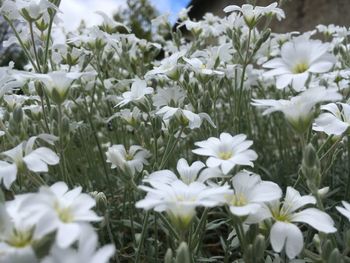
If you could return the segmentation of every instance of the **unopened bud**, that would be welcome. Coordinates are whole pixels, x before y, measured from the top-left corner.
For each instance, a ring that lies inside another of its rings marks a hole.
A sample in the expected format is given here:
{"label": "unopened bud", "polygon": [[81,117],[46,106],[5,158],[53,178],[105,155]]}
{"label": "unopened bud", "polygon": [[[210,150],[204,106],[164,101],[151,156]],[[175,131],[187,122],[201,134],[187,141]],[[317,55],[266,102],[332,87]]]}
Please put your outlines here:
{"label": "unopened bud", "polygon": [[187,243],[183,242],[182,242],[177,250],[176,257],[176,263],[189,263],[191,262],[190,257],[189,249]]}
{"label": "unopened bud", "polygon": [[259,234],[255,239],[253,244],[253,248],[254,256],[255,256],[257,260],[263,258],[265,250],[265,237],[263,235]]}
{"label": "unopened bud", "polygon": [[165,255],[164,262],[165,263],[173,263],[173,253],[171,249],[169,247]]}
{"label": "unopened bud", "polygon": [[341,262],[342,256],[339,251],[338,248],[335,248],[331,253],[329,257],[327,262],[329,263],[340,262]]}
{"label": "unopened bud", "polygon": [[20,123],[22,122],[23,118],[23,111],[21,106],[19,105],[17,105],[14,110],[13,113],[13,118],[15,122]]}

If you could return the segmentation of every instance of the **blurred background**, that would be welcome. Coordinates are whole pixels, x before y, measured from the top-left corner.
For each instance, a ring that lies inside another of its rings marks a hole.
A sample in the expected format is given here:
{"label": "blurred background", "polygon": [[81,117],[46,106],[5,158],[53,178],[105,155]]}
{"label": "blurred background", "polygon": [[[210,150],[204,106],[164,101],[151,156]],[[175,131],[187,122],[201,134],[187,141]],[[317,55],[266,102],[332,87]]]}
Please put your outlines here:
{"label": "blurred background", "polygon": [[[102,21],[101,17],[94,12],[98,11],[102,11],[119,21],[132,28],[133,32],[137,37],[152,40],[151,27],[151,20],[162,14],[168,14],[170,22],[174,25],[177,20],[177,15],[180,10],[189,6],[193,6],[189,12],[189,17],[193,20],[199,20],[208,12],[212,13],[219,16],[224,16],[223,8],[231,4],[240,5],[247,3],[256,4],[261,6],[265,6],[273,2],[278,1],[282,6],[286,13],[287,18],[281,22],[273,21],[271,25],[273,31],[280,33],[294,31],[303,32],[314,29],[317,24],[334,24],[348,27],[350,24],[350,16],[347,14],[350,9],[350,0],[239,0],[62,0],[60,7],[61,12],[60,17],[63,22],[65,32],[73,31],[79,27],[87,27],[98,24]],[[16,68],[21,68],[25,62],[19,48],[15,44],[7,48],[3,48],[2,43],[10,37],[12,33],[0,15],[0,66],[8,65],[9,61],[14,60]]]}

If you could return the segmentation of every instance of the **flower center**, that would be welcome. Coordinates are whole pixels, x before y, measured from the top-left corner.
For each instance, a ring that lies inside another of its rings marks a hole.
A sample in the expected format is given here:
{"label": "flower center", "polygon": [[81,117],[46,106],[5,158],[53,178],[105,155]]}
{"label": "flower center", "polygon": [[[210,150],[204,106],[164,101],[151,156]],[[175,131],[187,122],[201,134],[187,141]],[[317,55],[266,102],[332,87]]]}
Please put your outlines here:
{"label": "flower center", "polygon": [[239,194],[235,194],[232,198],[231,203],[235,206],[243,206],[247,204],[248,203],[246,198],[243,194],[237,193]]}
{"label": "flower center", "polygon": [[308,70],[309,66],[307,63],[303,62],[297,64],[293,67],[292,71],[294,74],[298,74],[306,72]]}
{"label": "flower center", "polygon": [[281,209],[275,209],[271,211],[272,213],[273,218],[277,221],[286,222],[290,222],[290,212],[289,214],[287,210],[286,212],[283,208]]}
{"label": "flower center", "polygon": [[233,154],[232,152],[220,152],[218,155],[220,159],[225,160],[227,160],[231,158]]}
{"label": "flower center", "polygon": [[32,241],[33,231],[33,229],[25,231],[19,231],[15,229],[14,228],[10,237],[7,241],[8,244],[14,247],[21,248],[31,245]]}
{"label": "flower center", "polygon": [[132,155],[128,153],[125,155],[125,157],[126,161],[130,161],[133,160],[133,155]]}
{"label": "flower center", "polygon": [[70,208],[71,207],[62,207],[58,205],[60,204],[56,204],[55,206],[55,210],[57,213],[60,220],[65,223],[69,223],[73,221],[74,219],[74,217]]}

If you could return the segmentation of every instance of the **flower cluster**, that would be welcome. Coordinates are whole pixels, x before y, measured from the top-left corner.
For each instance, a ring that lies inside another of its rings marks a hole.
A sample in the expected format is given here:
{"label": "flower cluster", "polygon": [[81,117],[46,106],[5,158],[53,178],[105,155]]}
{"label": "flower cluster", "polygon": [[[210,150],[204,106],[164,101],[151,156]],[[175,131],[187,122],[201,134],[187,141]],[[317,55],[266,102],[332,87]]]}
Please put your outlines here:
{"label": "flower cluster", "polygon": [[349,28],[332,25],[318,25],[314,31],[275,33],[268,29],[271,21],[284,19],[286,15],[277,1],[265,7],[247,4],[241,6],[231,5],[224,9],[226,16],[222,18],[207,13],[201,20],[191,20],[189,8],[181,11],[178,22],[174,27],[164,15],[158,17],[147,1],[127,0],[127,10],[120,11],[112,18],[102,12],[96,12],[102,19],[101,24],[87,28],[83,22],[78,29],[67,33],[61,27],[60,0],[3,0],[0,12],[12,33],[0,46],[7,47],[13,44],[21,48],[25,66],[11,62],[0,69],[0,262],[137,262],[288,262],[295,259],[304,262],[350,262],[350,178],[350,133],[350,81]]}
{"label": "flower cluster", "polygon": [[[15,196],[14,200],[9,201],[0,204],[1,212],[1,220],[2,224],[0,234],[0,256],[1,262],[40,262],[37,254],[40,246],[35,245],[46,240],[54,240],[50,244],[51,248],[44,257],[42,262],[78,262],[84,260],[88,262],[107,262],[114,252],[114,248],[112,245],[103,247],[96,252],[97,240],[97,236],[90,223],[101,221],[101,217],[97,216],[95,212],[91,210],[95,205],[95,201],[90,195],[82,193],[81,186],[69,191],[65,182],[58,182],[49,187],[45,186],[40,188],[39,192]],[[77,241],[78,247],[74,248]]]}

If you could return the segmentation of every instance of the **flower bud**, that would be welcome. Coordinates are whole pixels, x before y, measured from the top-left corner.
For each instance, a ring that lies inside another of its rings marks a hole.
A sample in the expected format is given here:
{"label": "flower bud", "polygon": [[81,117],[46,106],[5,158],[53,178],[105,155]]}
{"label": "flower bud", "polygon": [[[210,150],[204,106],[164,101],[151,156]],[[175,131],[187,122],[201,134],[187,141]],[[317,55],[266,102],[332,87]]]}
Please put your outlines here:
{"label": "flower bud", "polygon": [[178,248],[177,250],[176,257],[176,263],[191,263],[190,256],[189,248],[187,244],[188,243],[182,242]]}
{"label": "flower bud", "polygon": [[257,262],[258,260],[263,258],[265,250],[265,237],[263,235],[259,234],[255,239],[253,244],[253,248],[254,256],[256,258]]}
{"label": "flower bud", "polygon": [[64,116],[62,119],[62,130],[63,134],[69,134],[70,128],[70,121],[68,117]]}
{"label": "flower bud", "polygon": [[329,257],[327,262],[329,263],[340,262],[341,262],[342,258],[342,256],[339,251],[338,248],[335,248],[331,253]]}
{"label": "flower bud", "polygon": [[89,194],[95,199],[96,203],[96,205],[97,209],[103,213],[105,212],[108,206],[108,201],[106,196],[103,192],[99,192],[95,191]]}
{"label": "flower bud", "polygon": [[312,241],[314,245],[318,251],[321,251],[321,242],[320,238],[318,234],[315,234]]}
{"label": "flower bud", "polygon": [[13,118],[15,122],[20,123],[22,122],[23,118],[23,111],[21,106],[19,105],[17,105],[14,110],[13,113]]}
{"label": "flower bud", "polygon": [[165,255],[164,262],[165,263],[173,263],[173,253],[171,249],[169,247]]}
{"label": "flower bud", "polygon": [[271,33],[271,29],[269,28],[265,30],[262,35],[257,42],[254,49],[253,54],[257,52],[259,50],[263,43],[265,43],[269,37]]}
{"label": "flower bud", "polygon": [[315,150],[312,144],[308,144],[305,149],[304,152],[304,160],[303,160],[306,166],[311,168],[317,165],[317,160],[318,158]]}
{"label": "flower bud", "polygon": [[39,97],[42,97],[43,95],[43,84],[39,81],[35,81],[34,84],[35,89]]}

